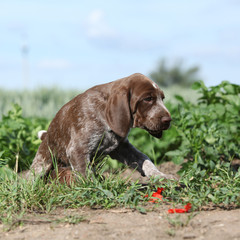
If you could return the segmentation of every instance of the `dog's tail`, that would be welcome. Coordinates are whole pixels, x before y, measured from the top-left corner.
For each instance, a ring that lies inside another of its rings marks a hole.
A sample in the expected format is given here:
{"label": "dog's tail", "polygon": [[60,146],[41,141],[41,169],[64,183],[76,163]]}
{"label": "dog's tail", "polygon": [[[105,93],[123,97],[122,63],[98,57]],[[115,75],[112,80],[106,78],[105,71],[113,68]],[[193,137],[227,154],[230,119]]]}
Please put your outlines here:
{"label": "dog's tail", "polygon": [[38,132],[38,138],[43,141],[47,134],[47,131],[46,130],[42,130]]}

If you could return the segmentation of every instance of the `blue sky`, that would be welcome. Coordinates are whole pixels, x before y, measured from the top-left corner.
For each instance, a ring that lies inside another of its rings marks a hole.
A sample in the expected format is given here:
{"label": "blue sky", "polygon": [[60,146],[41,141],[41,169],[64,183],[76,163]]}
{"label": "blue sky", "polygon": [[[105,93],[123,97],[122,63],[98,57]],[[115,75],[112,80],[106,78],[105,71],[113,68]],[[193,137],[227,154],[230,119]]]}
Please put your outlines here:
{"label": "blue sky", "polygon": [[9,88],[33,88],[41,86],[58,86],[64,88],[70,88],[85,89],[94,85],[118,79],[136,72],[140,72],[147,75],[156,68],[158,61],[162,58],[167,58],[170,64],[179,59],[183,59],[186,67],[197,65],[201,68],[200,75],[207,85],[215,85],[224,80],[240,84],[240,0],[204,0],[200,1],[186,0],[153,0],[145,1],[139,0],[123,1],[107,0],[102,1],[92,0],[85,1],[75,0],[64,1],[46,0],[0,0],[0,87]]}

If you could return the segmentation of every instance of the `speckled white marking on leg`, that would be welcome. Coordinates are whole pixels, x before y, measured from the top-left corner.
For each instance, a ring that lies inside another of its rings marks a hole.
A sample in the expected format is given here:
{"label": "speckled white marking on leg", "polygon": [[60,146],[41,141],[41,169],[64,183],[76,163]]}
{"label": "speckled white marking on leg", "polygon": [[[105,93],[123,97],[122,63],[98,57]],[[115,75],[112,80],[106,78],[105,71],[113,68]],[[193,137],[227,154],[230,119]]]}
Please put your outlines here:
{"label": "speckled white marking on leg", "polygon": [[166,179],[176,179],[174,180],[178,179],[172,175],[165,174],[159,171],[153,163],[149,160],[145,160],[143,163],[142,169],[143,169],[144,174],[148,177],[155,176],[159,176]]}
{"label": "speckled white marking on leg", "polygon": [[142,169],[143,169],[144,174],[148,177],[150,177],[154,175],[158,175],[158,173],[160,173],[153,163],[149,160],[145,160],[143,163]]}

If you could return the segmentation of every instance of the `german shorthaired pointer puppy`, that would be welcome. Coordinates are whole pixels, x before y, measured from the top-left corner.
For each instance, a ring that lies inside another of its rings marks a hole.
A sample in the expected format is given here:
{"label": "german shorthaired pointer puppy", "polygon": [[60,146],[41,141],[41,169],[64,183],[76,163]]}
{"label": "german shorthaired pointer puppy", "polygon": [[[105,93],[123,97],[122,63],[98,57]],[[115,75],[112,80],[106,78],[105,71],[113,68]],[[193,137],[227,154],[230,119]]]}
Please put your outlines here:
{"label": "german shorthaired pointer puppy", "polygon": [[139,151],[133,146],[129,142],[127,138],[130,129],[138,127],[146,130],[153,136],[161,139],[162,131],[169,128],[171,120],[170,113],[163,104],[164,94],[157,85],[144,75],[137,73],[122,79],[105,84],[93,87],[79,95],[63,106],[53,119],[47,131],[40,132],[40,136],[42,141],[31,166],[31,168],[26,177],[28,178],[34,174],[45,175],[53,169],[52,155],[56,158],[59,165],[65,167],[71,167],[72,171],[85,175],[87,166],[92,161],[95,156],[110,155],[110,157],[119,161],[137,170],[144,176],[150,177],[159,175],[161,177],[167,179],[175,179],[172,175],[168,175],[159,171],[148,157]]}

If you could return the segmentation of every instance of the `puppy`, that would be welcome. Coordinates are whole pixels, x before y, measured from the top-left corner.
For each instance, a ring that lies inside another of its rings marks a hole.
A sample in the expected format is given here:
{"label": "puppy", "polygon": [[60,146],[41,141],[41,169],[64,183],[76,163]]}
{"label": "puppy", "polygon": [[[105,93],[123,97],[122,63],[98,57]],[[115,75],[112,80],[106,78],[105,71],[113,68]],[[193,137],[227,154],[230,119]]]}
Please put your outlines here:
{"label": "puppy", "polygon": [[131,128],[141,128],[147,131],[153,136],[160,139],[163,131],[169,128],[171,120],[170,114],[163,102],[164,97],[164,93],[157,85],[144,75],[138,73],[115,81],[93,87],[81,94],[77,96],[61,108],[52,121],[47,131],[42,131],[38,134],[42,141],[37,152],[30,169],[26,175],[27,179],[35,174],[45,175],[53,169],[53,155],[60,167],[66,168],[69,175],[69,170],[85,175],[87,166],[99,157],[107,155],[139,171],[142,175],[147,177],[156,176],[167,179],[176,179],[172,175],[168,175],[161,172],[157,169],[149,158],[130,144],[127,138],[129,132]]}

